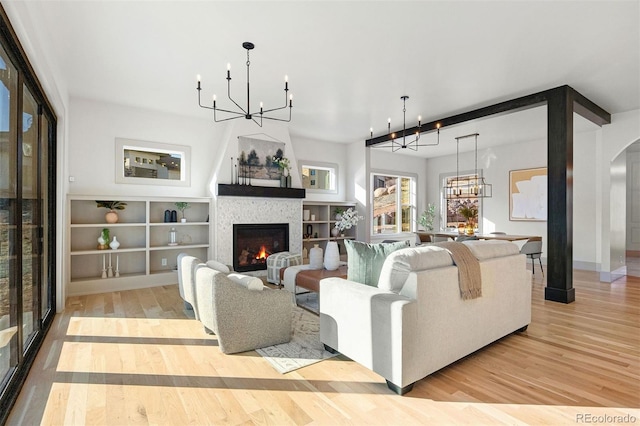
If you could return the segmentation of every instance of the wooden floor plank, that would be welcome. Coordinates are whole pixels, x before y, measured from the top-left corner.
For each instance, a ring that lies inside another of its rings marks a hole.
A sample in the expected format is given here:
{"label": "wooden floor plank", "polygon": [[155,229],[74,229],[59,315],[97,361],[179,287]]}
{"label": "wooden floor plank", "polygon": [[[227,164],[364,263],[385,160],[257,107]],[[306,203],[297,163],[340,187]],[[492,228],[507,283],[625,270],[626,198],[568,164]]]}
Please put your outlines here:
{"label": "wooden floor plank", "polygon": [[626,277],[613,283],[600,283],[596,272],[574,271],[575,302],[567,305],[544,300],[544,280],[537,273],[532,284],[533,320],[526,332],[510,335],[417,382],[413,391],[401,398],[388,390],[383,378],[341,355],[282,376],[254,351],[231,355],[221,354],[215,336],[205,334],[200,323],[186,315],[176,285],[68,298],[66,311],[57,316],[11,413],[7,424],[107,424],[231,424],[235,425],[382,424],[576,424],[580,415],[640,416],[640,277]]}

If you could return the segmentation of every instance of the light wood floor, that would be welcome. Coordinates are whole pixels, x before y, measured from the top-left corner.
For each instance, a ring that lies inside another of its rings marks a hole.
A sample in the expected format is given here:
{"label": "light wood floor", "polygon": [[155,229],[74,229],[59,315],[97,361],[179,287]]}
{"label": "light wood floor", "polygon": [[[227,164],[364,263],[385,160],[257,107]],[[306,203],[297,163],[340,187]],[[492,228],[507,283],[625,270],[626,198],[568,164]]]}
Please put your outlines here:
{"label": "light wood floor", "polygon": [[390,392],[381,377],[341,356],[281,376],[255,352],[224,356],[216,346],[216,338],[205,334],[197,321],[185,317],[176,286],[69,298],[65,314],[58,315],[8,421],[11,425],[38,424],[244,424],[395,424],[553,424],[608,423],[622,423],[612,416],[634,416],[636,425],[640,420],[640,278],[629,277],[611,284],[598,282],[595,272],[574,271],[576,302],[567,305],[543,300],[543,282],[537,269],[533,287],[533,320],[526,333],[511,335],[418,382],[413,391],[402,398]]}

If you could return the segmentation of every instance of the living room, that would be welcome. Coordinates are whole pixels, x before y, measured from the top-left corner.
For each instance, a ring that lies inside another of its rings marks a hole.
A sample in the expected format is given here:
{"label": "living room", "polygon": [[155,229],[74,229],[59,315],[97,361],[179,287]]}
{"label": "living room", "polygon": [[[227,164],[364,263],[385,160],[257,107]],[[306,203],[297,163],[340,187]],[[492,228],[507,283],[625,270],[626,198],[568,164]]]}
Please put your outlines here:
{"label": "living room", "polygon": [[[371,205],[368,197],[372,173],[400,173],[416,180],[416,213],[433,204],[441,206],[442,175],[455,173],[457,159],[461,170],[474,169],[474,151],[466,145],[458,158],[455,153],[455,137],[478,131],[478,167],[493,188],[493,197],[482,202],[482,232],[505,231],[514,234],[543,235],[543,264],[547,265],[547,224],[543,221],[513,221],[509,219],[509,171],[547,166],[546,106],[440,130],[440,144],[448,150],[438,156],[420,155],[431,148],[419,148],[417,155],[405,155],[386,149],[365,148],[371,125],[376,135],[386,133],[387,116],[393,116],[393,130],[403,128],[401,95],[408,94],[406,125],[415,126],[418,113],[433,120],[567,84],[612,114],[611,124],[599,127],[575,115],[573,162],[573,265],[576,270],[594,273],[604,284],[624,275],[625,231],[630,225],[621,206],[618,167],[628,149],[640,138],[637,69],[637,18],[623,18],[637,12],[637,2],[617,2],[613,12],[602,2],[588,2],[581,7],[561,9],[558,16],[578,14],[576,21],[598,23],[603,41],[590,48],[563,39],[559,18],[554,17],[551,34],[566,42],[578,59],[563,61],[564,50],[538,65],[543,49],[538,45],[527,60],[527,47],[502,50],[506,59],[483,48],[482,54],[455,61],[457,78],[443,71],[418,77],[404,69],[416,67],[409,59],[421,44],[412,40],[412,32],[400,41],[378,36],[370,43],[387,54],[374,59],[358,51],[362,40],[349,30],[327,31],[330,20],[340,13],[313,5],[266,4],[253,9],[282,17],[277,26],[295,25],[296,34],[282,35],[272,26],[252,20],[257,30],[241,32],[232,26],[204,31],[210,38],[226,39],[214,49],[204,48],[205,36],[172,36],[155,46],[143,35],[124,56],[108,56],[106,52],[125,50],[134,24],[127,19],[116,45],[107,44],[83,25],[73,30],[87,30],[86,35],[66,34],[64,39],[94,43],[96,52],[105,52],[105,63],[94,53],[93,61],[108,70],[146,49],[148,57],[163,57],[162,61],[188,63],[188,74],[167,73],[166,80],[180,79],[183,95],[177,97],[160,83],[146,84],[142,67],[128,81],[114,72],[111,78],[84,85],[91,89],[79,93],[71,82],[79,77],[92,80],[92,70],[69,70],[76,62],[63,63],[70,53],[46,41],[48,32],[65,12],[78,20],[91,9],[79,5],[76,10],[43,5],[43,10],[27,2],[2,2],[58,118],[57,254],[62,265],[69,242],[63,228],[67,227],[67,197],[81,195],[123,197],[211,197],[211,223],[215,223],[217,183],[232,183],[229,160],[237,156],[237,137],[251,135],[284,142],[286,155],[292,162],[292,187],[301,187],[300,166],[305,160],[338,165],[337,193],[327,194],[308,193],[305,201],[354,202],[365,220],[356,227],[358,240],[375,242],[389,237],[371,234]],[[197,107],[195,74],[202,73],[208,100],[215,89],[223,99],[225,63],[231,61],[238,96],[242,99],[245,54],[240,43],[249,40],[257,43],[252,55],[252,90],[259,90],[260,82],[280,95],[280,73],[288,73],[291,90],[295,93],[291,123],[265,122],[262,128],[247,119],[214,124],[210,112]],[[147,142],[166,143],[191,147],[190,186],[176,187],[116,183],[116,139],[123,137]],[[447,24],[428,21],[454,46],[464,45],[473,32],[462,32],[462,26],[476,26],[472,12],[490,15],[489,11],[472,7],[465,13],[462,3],[451,6],[436,4],[429,16],[447,16]],[[314,28],[331,46],[347,39],[349,48],[325,54],[322,60],[333,65],[311,75],[312,82],[301,80],[305,66],[296,74],[292,65],[303,63],[314,55],[311,31],[302,33],[304,24]],[[156,34],[173,27],[170,21],[143,20],[144,6],[111,8],[103,4],[97,7],[109,17],[127,14],[151,25]],[[388,5],[369,5],[366,29],[385,28],[384,12],[391,8],[395,17],[412,10],[408,4],[397,10]],[[55,278],[57,312],[65,310],[70,271],[59,267]],[[101,95],[113,84],[126,85],[133,96],[122,102]],[[223,3],[219,11],[200,4],[214,16],[242,17],[246,10]],[[345,97],[324,98],[304,86],[320,85],[333,95],[333,80]],[[592,72],[570,70],[593,55],[597,58],[583,68],[607,71],[605,78],[586,77]],[[210,228],[210,258],[223,258],[214,225]],[[497,18],[486,18],[485,28],[522,15],[514,9]],[[436,67],[442,59],[435,48],[417,68]],[[180,47],[186,43],[203,44],[199,54],[186,59]],[[381,101],[370,107],[376,94],[358,98],[357,93],[372,92],[371,87],[384,87]],[[605,27],[594,14],[613,14],[619,22]],[[345,77],[340,75],[360,60],[368,66]],[[521,6],[538,17],[545,16],[533,1]],[[357,76],[369,73],[378,66],[381,73],[359,84]],[[344,6],[345,17],[357,17],[359,8],[352,4]],[[494,74],[511,81],[506,89],[487,75]],[[480,43],[496,42],[505,33],[493,33]],[[491,62],[523,64],[502,68],[486,65]],[[318,24],[300,17],[319,13]],[[425,132],[423,138],[429,142],[436,139],[436,132]],[[291,37],[310,41],[291,47]],[[87,15],[88,26],[95,23],[95,10]],[[469,70],[482,64],[478,76]],[[353,87],[340,83],[342,77],[352,82]],[[525,67],[542,70],[522,74]],[[445,86],[437,94],[430,86]],[[219,56],[214,64],[204,57]],[[559,71],[549,72],[555,60]],[[411,238],[410,232],[392,238]],[[347,109],[337,108],[335,103],[349,105]],[[347,19],[341,18],[342,27],[348,28]],[[512,30],[519,24],[506,23]],[[403,32],[403,24],[393,30]],[[421,32],[415,38],[425,39]]]}

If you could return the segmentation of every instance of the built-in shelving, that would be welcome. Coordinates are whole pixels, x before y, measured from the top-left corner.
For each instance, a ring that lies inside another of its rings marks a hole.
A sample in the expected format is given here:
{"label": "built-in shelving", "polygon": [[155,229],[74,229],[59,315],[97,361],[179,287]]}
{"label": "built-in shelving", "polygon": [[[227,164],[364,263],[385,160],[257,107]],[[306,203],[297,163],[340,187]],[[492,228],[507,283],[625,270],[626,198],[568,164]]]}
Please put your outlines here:
{"label": "built-in shelving", "polygon": [[[68,197],[67,257],[67,295],[78,295],[170,284],[177,282],[177,256],[181,251],[207,260],[209,251],[209,198],[186,198],[99,196],[81,196],[76,195]],[[108,224],[105,219],[106,209],[96,207],[95,199],[123,201],[127,203],[126,209],[117,211],[119,218],[118,223]],[[177,210],[174,203],[178,201],[188,202],[190,206],[185,212],[186,222],[164,222],[164,210]],[[110,238],[116,237],[120,244],[119,249],[99,249],[97,240],[104,228],[109,229]],[[113,276],[119,271],[119,277],[102,278],[103,262],[107,270],[110,262]],[[170,232],[173,227],[176,231],[178,245],[169,245]]]}
{"label": "built-in shelving", "polygon": [[[355,227],[345,231],[343,235],[333,236],[331,232],[337,222],[336,215],[336,209],[345,210],[356,205],[354,202],[303,202],[303,220],[302,224],[303,244],[303,252],[308,253],[311,248],[316,244],[324,250],[328,241],[337,241],[342,259],[346,261],[346,249],[344,245],[344,239],[356,239]],[[309,219],[305,219],[306,215],[305,211],[309,211]],[[304,262],[308,262],[308,258],[304,258]]]}

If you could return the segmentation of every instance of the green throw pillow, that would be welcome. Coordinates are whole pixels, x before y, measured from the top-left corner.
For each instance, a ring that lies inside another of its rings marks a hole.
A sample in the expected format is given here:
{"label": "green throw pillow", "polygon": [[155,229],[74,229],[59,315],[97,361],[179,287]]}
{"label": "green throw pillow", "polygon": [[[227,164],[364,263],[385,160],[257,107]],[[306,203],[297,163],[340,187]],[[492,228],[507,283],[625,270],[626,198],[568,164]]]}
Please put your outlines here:
{"label": "green throw pillow", "polygon": [[349,280],[372,286],[377,287],[380,274],[384,261],[389,254],[395,251],[409,246],[409,241],[404,241],[389,243],[382,243],[372,244],[350,240],[345,240],[345,244],[347,251],[348,274],[347,278]]}

